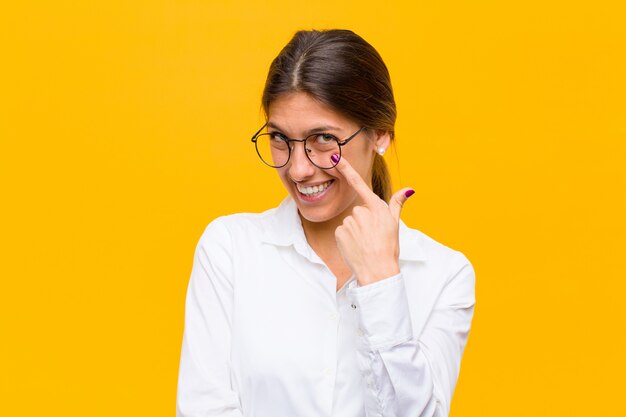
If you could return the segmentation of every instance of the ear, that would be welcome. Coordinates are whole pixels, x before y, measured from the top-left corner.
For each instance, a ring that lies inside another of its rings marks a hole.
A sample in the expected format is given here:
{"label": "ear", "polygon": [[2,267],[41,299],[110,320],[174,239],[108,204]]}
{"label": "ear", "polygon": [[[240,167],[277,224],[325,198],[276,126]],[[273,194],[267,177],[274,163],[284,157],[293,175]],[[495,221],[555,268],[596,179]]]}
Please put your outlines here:
{"label": "ear", "polygon": [[386,131],[378,130],[380,131],[376,131],[376,135],[373,142],[373,148],[376,153],[378,149],[382,147],[386,150],[389,148],[391,141],[391,133],[387,131]]}

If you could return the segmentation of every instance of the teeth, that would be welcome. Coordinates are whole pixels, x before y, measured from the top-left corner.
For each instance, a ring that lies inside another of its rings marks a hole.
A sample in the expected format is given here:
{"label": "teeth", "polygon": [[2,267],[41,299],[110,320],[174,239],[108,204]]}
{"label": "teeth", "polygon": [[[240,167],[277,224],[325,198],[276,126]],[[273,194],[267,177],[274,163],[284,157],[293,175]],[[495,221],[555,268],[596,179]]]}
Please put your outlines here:
{"label": "teeth", "polygon": [[304,187],[296,183],[298,191],[303,194],[309,196],[316,194],[318,194],[322,192],[330,185],[331,181],[328,181],[324,183],[316,186],[312,186]]}

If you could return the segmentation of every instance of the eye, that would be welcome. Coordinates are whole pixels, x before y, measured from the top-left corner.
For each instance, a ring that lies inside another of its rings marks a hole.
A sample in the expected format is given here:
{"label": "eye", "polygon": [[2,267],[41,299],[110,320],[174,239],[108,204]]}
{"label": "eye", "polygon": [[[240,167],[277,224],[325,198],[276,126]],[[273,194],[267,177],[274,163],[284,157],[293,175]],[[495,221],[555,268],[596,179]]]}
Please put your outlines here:
{"label": "eye", "polygon": [[269,145],[272,149],[277,150],[284,151],[288,149],[289,139],[284,135],[278,132],[270,132],[264,137],[268,138],[263,141],[264,143]]}
{"label": "eye", "polygon": [[269,135],[273,142],[274,141],[288,142],[288,138],[283,134],[279,132],[269,132]]}
{"label": "eye", "polygon": [[268,132],[269,136],[273,139],[277,139],[286,140],[286,138],[282,133],[278,132]]}
{"label": "eye", "polygon": [[315,142],[319,144],[327,144],[337,140],[337,138],[331,134],[325,133],[320,133],[315,136]]}

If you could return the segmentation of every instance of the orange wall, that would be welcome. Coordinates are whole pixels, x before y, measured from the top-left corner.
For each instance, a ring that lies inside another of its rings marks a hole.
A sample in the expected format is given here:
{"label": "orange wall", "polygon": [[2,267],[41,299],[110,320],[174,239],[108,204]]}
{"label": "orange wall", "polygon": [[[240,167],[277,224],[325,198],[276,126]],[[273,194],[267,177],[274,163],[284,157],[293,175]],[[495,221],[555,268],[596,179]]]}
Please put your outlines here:
{"label": "orange wall", "polygon": [[398,101],[397,153],[388,153],[396,186],[414,186],[417,192],[403,210],[404,221],[468,255],[477,271],[477,307],[451,415],[461,417],[626,415],[623,401],[626,337],[624,252],[626,248],[626,8],[622,1],[568,2],[438,1],[390,5],[372,1],[321,1],[305,5],[271,0],[255,3],[182,1],[16,2],[0,11],[0,196],[0,243],[1,389],[3,416],[173,416],[185,297],[195,244],[206,224],[220,214],[268,209],[285,195],[275,174],[258,161],[249,137],[261,125],[260,94],[269,63],[297,28],[353,28],[380,50],[390,69]]}

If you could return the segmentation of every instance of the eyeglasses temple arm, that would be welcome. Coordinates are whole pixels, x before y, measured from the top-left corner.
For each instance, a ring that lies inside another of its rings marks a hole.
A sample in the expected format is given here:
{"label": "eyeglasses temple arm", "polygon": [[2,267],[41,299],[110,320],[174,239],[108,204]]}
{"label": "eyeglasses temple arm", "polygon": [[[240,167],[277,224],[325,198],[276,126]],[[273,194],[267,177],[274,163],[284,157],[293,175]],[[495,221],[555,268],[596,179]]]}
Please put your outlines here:
{"label": "eyeglasses temple arm", "polygon": [[267,122],[252,136],[251,141],[254,142],[256,138],[263,129],[267,126],[268,122]]}
{"label": "eyeglasses temple arm", "polygon": [[359,133],[365,129],[365,126],[363,126],[356,132],[353,135],[346,139],[340,142],[339,141],[337,142],[339,146],[343,146],[349,142],[351,140],[356,137]]}

